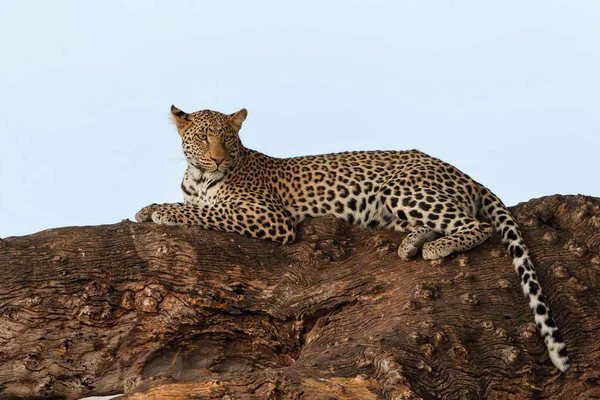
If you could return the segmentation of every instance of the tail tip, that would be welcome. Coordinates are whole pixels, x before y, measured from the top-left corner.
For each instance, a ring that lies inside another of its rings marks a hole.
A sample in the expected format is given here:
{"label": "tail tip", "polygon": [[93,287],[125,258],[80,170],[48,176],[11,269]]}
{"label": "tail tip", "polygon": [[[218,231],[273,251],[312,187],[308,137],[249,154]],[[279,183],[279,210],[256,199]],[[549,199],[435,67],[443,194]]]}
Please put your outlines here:
{"label": "tail tip", "polygon": [[566,373],[570,366],[569,359],[566,353],[566,347],[563,347],[559,350],[555,348],[549,351],[549,355],[553,364],[563,373]]}

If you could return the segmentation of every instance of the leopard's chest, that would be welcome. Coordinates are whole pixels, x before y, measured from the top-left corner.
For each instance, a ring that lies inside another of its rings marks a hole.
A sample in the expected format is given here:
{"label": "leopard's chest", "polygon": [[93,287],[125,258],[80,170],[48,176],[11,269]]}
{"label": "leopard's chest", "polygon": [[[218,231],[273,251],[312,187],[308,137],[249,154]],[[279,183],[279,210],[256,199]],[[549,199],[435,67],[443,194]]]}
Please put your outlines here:
{"label": "leopard's chest", "polygon": [[203,173],[187,170],[181,186],[184,196],[184,202],[201,206],[214,206],[222,201],[222,195],[224,184],[223,174],[219,173]]}

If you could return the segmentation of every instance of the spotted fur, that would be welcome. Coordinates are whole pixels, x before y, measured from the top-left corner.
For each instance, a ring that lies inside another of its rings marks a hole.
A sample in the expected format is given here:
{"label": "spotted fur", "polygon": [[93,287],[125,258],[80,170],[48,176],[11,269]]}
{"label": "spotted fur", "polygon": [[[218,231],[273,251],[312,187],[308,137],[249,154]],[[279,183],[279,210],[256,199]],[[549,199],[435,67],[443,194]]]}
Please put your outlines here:
{"label": "spotted fur", "polygon": [[[506,207],[494,194],[451,165],[418,151],[375,151],[351,152],[281,159],[271,157],[243,147],[238,134],[247,113],[245,108],[231,115],[205,110],[188,114],[172,106],[171,112],[182,140],[183,149],[188,165],[181,187],[184,195],[184,203],[149,205],[136,214],[136,221],[153,221],[158,224],[175,225],[195,224],[205,228],[239,233],[247,236],[287,243],[294,240],[297,224],[308,217],[334,215],[358,226],[409,232],[397,250],[401,259],[408,259],[421,250],[424,259],[436,259],[470,249],[486,240],[494,229],[499,232],[512,257],[514,266],[554,365],[564,372],[569,366],[566,347],[551,315],[518,226]],[[478,215],[489,223],[477,219]]]}

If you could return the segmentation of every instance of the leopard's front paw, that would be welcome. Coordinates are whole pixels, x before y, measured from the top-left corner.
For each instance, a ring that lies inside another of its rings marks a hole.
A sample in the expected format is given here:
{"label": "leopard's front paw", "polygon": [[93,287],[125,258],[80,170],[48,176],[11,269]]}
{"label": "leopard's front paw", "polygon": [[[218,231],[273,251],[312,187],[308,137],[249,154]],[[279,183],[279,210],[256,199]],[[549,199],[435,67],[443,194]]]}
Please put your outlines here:
{"label": "leopard's front paw", "polygon": [[153,221],[152,216],[152,215],[160,206],[161,205],[155,203],[150,205],[146,206],[136,213],[135,218],[136,222],[149,222]]}
{"label": "leopard's front paw", "polygon": [[166,225],[186,225],[183,217],[178,209],[179,208],[172,205],[163,205],[165,206],[160,206],[152,212],[151,216],[151,220],[157,224]]}
{"label": "leopard's front paw", "polygon": [[444,258],[454,252],[454,248],[447,246],[443,246],[439,243],[433,242],[428,242],[423,245],[422,251],[423,259],[428,260],[434,260]]}
{"label": "leopard's front paw", "polygon": [[401,259],[406,261],[411,259],[417,253],[419,249],[415,246],[409,243],[404,243],[404,242],[399,246],[398,251],[398,255],[399,255]]}

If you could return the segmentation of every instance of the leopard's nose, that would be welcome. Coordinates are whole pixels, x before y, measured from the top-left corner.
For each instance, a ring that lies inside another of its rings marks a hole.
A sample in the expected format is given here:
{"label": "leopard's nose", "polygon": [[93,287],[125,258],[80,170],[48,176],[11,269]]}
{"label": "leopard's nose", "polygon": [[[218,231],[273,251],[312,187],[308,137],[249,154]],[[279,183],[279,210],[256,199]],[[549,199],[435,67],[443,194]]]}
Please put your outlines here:
{"label": "leopard's nose", "polygon": [[222,156],[224,157],[211,157],[211,158],[216,164],[218,166],[228,157]]}

